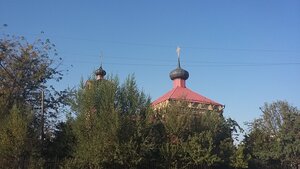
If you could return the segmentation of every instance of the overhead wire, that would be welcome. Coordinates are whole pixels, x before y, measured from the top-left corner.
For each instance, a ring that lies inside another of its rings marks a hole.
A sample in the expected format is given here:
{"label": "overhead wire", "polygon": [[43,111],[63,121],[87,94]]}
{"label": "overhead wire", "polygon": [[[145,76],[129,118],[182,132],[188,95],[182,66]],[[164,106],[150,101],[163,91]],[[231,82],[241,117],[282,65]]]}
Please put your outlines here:
{"label": "overhead wire", "polygon": [[[300,65],[300,62],[269,62],[265,63],[259,62],[231,62],[209,61],[194,61],[187,62],[183,62],[186,66],[199,67],[197,66],[214,67],[237,67],[248,66],[246,67],[253,66],[277,66],[296,65]],[[119,41],[108,41],[96,39],[87,38],[83,38],[64,36],[59,36],[55,35],[54,38],[59,39],[65,39],[83,41],[81,40],[88,41],[118,44],[136,46],[160,47],[174,48],[177,45],[164,44],[142,43],[129,42]],[[211,47],[189,46],[181,46],[184,48],[188,48],[206,50],[212,50],[233,51],[256,52],[294,52],[298,53],[300,51],[296,50],[271,49],[258,49],[236,48],[223,48]],[[149,61],[169,62],[174,59],[150,58],[144,57],[122,57],[110,56],[106,58],[115,59],[121,59],[137,61]],[[170,64],[144,63],[130,63],[106,62],[105,64],[115,65],[140,66],[175,66]],[[93,61],[89,62],[85,60],[76,60],[78,61],[66,59],[70,62],[77,63],[75,62],[86,63],[94,63]],[[99,57],[99,56],[88,54],[83,54],[75,53],[75,55],[82,56]],[[28,35],[32,35],[37,36],[45,33],[37,34],[27,34]],[[296,59],[300,56],[295,56]]]}
{"label": "overhead wire", "polygon": [[[90,38],[74,37],[57,35],[53,35],[49,34],[49,36],[54,38],[57,39],[64,39],[69,40],[97,42],[106,43],[119,44],[123,45],[136,46],[141,46],[156,47],[173,48],[177,46],[179,44],[161,44],[151,43],[131,42],[126,41],[108,40],[103,40]],[[185,48],[195,49],[206,50],[211,50],[230,51],[236,51],[255,52],[287,52],[300,53],[300,50],[282,49],[265,49],[259,48],[261,49],[241,48],[234,48],[214,47],[209,47],[197,46],[183,45],[180,47]],[[45,34],[42,30],[40,34],[34,33],[24,33],[24,34],[32,36],[38,36],[45,35]]]}
{"label": "overhead wire", "polygon": [[[207,67],[217,67],[215,66],[224,67],[240,67],[245,66],[249,67],[254,66],[277,66],[296,65],[300,65],[300,60],[297,62],[285,61],[287,62],[240,62],[220,61],[191,60],[182,62],[184,65],[194,67],[202,66]],[[160,64],[163,63],[169,63],[175,60],[173,59],[168,59],[140,57],[122,57],[108,56],[106,60],[111,60],[104,63],[107,64],[112,65],[143,66],[156,66],[160,67],[165,66],[172,66],[176,65],[174,61],[174,64]],[[92,61],[88,61],[88,59],[83,60],[81,59],[67,59],[69,58],[65,59],[69,62],[78,63],[95,63]],[[120,60],[124,60],[129,61],[129,59],[131,63],[125,62],[119,63],[121,62],[109,62],[117,59],[118,61]],[[95,57],[95,58],[100,56],[92,55],[83,55],[86,56]]]}
{"label": "overhead wire", "polygon": [[[296,66],[300,66],[300,62],[291,62],[273,63],[230,63],[212,62],[208,62],[210,63],[205,62],[198,64],[189,64],[185,62],[183,62],[185,66],[190,67],[252,67],[271,66],[292,66],[292,65]],[[166,64],[148,63],[129,63],[109,62],[105,62],[106,65],[110,65],[127,66],[144,66],[153,67],[151,66],[158,67],[172,67],[177,65],[175,64]],[[94,63],[96,62],[91,61],[69,60],[67,61],[70,62],[75,63],[79,63],[84,64],[82,63],[90,64]]]}

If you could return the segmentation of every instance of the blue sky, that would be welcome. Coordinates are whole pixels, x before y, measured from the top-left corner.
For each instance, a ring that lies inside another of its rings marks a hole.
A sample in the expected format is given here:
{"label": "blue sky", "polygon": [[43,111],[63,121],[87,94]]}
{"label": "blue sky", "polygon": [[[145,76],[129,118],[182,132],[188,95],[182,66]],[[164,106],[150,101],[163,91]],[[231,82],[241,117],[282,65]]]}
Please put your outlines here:
{"label": "blue sky", "polygon": [[[185,1],[173,0],[155,0],[151,1],[141,0],[80,1],[42,0],[0,0],[0,24],[9,24],[6,28],[1,28],[3,32],[24,36],[31,40],[39,36],[49,38],[57,47],[59,54],[64,60],[63,69],[69,69],[61,83],[56,85],[60,88],[78,86],[81,78],[87,79],[100,64],[100,54],[103,50],[103,67],[109,73],[118,75],[122,81],[129,74],[134,73],[139,86],[154,99],[160,96],[172,88],[172,84],[168,74],[176,65],[176,47],[181,46],[181,53],[182,67],[189,71],[190,77],[187,82],[187,86],[193,90],[216,101],[226,105],[224,116],[233,118],[241,124],[246,121],[250,121],[262,115],[259,108],[265,102],[271,102],[277,100],[285,100],[300,108],[300,87],[300,1],[296,0],[253,0],[249,1],[229,0],[189,0]],[[41,30],[46,33],[40,35]]]}

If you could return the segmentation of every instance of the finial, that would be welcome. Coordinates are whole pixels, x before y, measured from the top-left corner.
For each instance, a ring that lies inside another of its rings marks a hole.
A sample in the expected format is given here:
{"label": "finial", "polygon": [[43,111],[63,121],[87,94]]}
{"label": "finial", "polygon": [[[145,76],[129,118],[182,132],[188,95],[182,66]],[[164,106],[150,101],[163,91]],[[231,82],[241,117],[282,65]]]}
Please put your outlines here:
{"label": "finial", "polygon": [[181,48],[178,46],[176,50],[176,51],[178,58],[178,67],[172,71],[170,72],[170,76],[171,80],[177,79],[181,79],[186,80],[188,79],[189,75],[188,71],[185,70],[181,68],[180,63],[180,52]]}
{"label": "finial", "polygon": [[102,67],[103,57],[103,51],[101,51],[100,58],[100,67]]}
{"label": "finial", "polygon": [[180,51],[181,49],[178,45],[176,51],[178,58],[178,66],[180,69]]}
{"label": "finial", "polygon": [[100,80],[104,79],[105,74],[106,76],[106,72],[102,67],[102,65],[103,53],[101,50],[101,54],[100,57],[101,63],[99,69],[97,69],[95,73],[96,75],[96,80]]}

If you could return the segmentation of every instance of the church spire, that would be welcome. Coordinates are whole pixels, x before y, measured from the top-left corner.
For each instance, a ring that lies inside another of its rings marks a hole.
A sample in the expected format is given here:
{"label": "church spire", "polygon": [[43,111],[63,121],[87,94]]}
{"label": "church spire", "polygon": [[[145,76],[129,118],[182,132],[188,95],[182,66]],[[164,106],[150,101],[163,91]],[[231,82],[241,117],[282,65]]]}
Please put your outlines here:
{"label": "church spire", "polygon": [[170,72],[170,76],[171,80],[177,79],[181,79],[186,80],[188,79],[189,75],[188,71],[185,70],[181,68],[180,63],[180,52],[181,48],[177,47],[176,51],[178,58],[178,64],[177,68]]}
{"label": "church spire", "polygon": [[178,58],[178,68],[180,68],[180,51],[181,49],[178,45],[176,51]]}
{"label": "church spire", "polygon": [[102,67],[102,62],[103,54],[101,51],[100,60],[101,60],[100,67],[96,70],[95,74],[96,76],[96,80],[100,80],[104,79],[105,74],[106,76],[106,72]]}

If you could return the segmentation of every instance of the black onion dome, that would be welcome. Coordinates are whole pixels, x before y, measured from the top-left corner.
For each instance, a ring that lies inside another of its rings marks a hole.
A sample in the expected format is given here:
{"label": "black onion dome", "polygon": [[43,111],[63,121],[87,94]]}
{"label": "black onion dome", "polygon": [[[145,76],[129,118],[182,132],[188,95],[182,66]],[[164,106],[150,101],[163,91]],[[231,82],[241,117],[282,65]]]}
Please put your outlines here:
{"label": "black onion dome", "polygon": [[185,80],[187,80],[189,78],[189,74],[188,71],[187,71],[183,69],[179,66],[180,67],[178,67],[170,72],[170,75],[169,73],[171,80],[173,80],[179,78]]}
{"label": "black onion dome", "polygon": [[102,67],[101,65],[100,68],[96,70],[95,74],[98,75],[105,76],[106,74],[106,72]]}

